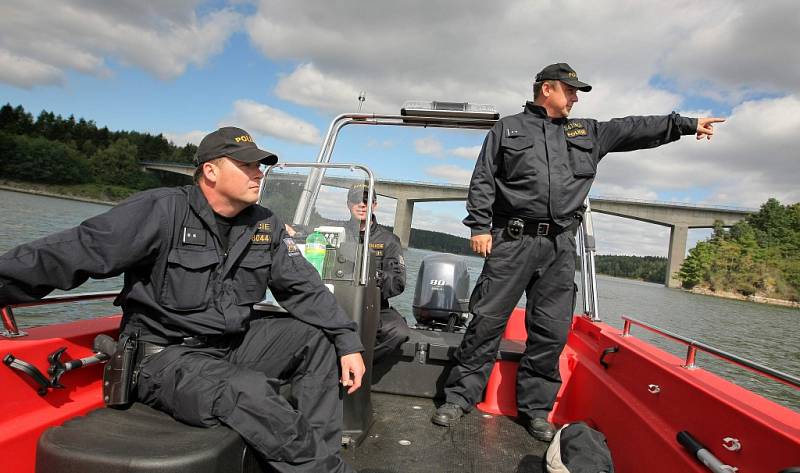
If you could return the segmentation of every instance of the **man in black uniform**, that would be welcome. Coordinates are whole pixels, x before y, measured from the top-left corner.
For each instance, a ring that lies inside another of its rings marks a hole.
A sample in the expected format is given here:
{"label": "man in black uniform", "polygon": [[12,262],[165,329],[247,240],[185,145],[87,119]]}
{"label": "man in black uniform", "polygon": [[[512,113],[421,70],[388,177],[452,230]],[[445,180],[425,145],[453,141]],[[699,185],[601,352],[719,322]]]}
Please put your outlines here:
{"label": "man in black uniform", "polygon": [[[409,338],[410,330],[403,316],[390,306],[388,299],[402,293],[405,288],[406,277],[405,264],[399,238],[383,226],[378,224],[374,213],[377,208],[377,200],[373,194],[372,209],[372,220],[369,245],[372,257],[376,258],[376,265],[378,272],[378,284],[381,289],[381,299],[380,322],[376,336],[376,343],[373,359],[375,363],[393,351]],[[367,190],[365,185],[359,184],[352,187],[348,193],[347,205],[352,217],[346,225],[346,234],[363,236],[367,210]]]}
{"label": "man in black uniform", "polygon": [[574,70],[565,63],[548,65],[535,77],[534,101],[527,103],[523,112],[500,120],[487,135],[471,179],[464,222],[471,230],[471,248],[486,259],[470,300],[470,310],[474,317],[456,354],[457,364],[446,381],[446,403],[435,412],[431,421],[448,427],[479,401],[489,376],[508,317],[524,291],[527,296],[526,315],[527,343],[517,374],[517,399],[519,420],[534,438],[550,442],[555,429],[547,419],[561,384],[558,363],[571,323],[575,299],[575,235],[598,163],[607,153],[656,147],[679,139],[681,135],[696,134],[698,139],[713,135],[713,123],[725,121],[718,118],[689,119],[675,113],[665,116],[634,116],[602,122],[590,119],[567,119],[573,105],[578,100],[576,91],[589,92],[592,86],[579,81]]}
{"label": "man in black uniform", "polygon": [[[339,455],[342,418],[339,381],[352,393],[359,388],[363,374],[362,347],[354,322],[349,319],[285,231],[283,223],[268,209],[257,205],[262,163],[276,163],[277,156],[257,148],[247,131],[228,126],[207,135],[198,146],[194,186],[146,191],[135,195],[105,213],[85,221],[79,226],[16,248],[0,257],[0,305],[38,300],[56,288],[72,289],[90,278],[105,278],[124,273],[124,287],[115,301],[123,310],[119,346],[135,341],[139,355],[135,392],[137,399],[196,427],[224,424],[237,431],[278,472],[351,472]],[[291,316],[276,318],[259,317],[251,306],[263,299],[267,286]],[[277,391],[283,383],[291,383],[291,393],[285,399]]]}

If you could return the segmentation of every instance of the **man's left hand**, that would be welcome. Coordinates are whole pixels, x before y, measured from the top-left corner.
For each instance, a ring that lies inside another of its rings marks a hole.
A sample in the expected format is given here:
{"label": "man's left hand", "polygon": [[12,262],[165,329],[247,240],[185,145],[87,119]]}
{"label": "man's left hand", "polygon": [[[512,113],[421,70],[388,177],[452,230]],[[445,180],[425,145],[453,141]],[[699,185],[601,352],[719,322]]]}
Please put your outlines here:
{"label": "man's left hand", "polygon": [[345,355],[340,358],[341,372],[341,377],[340,381],[344,387],[348,387],[347,393],[351,394],[360,388],[363,376],[365,372],[365,367],[361,353],[353,353],[351,354]]}
{"label": "man's left hand", "polygon": [[705,137],[709,141],[714,133],[713,126],[714,123],[720,123],[725,122],[725,118],[698,118],[698,122],[696,134],[696,139],[699,140]]}

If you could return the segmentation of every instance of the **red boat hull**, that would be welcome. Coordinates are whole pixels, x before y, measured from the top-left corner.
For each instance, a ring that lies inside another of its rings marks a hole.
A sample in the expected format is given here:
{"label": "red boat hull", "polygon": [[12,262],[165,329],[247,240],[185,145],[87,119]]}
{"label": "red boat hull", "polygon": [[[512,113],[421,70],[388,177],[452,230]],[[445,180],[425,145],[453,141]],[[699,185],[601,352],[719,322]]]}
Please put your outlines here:
{"label": "red boat hull", "polygon": [[[724,463],[737,467],[740,472],[777,472],[787,467],[800,465],[800,414],[770,401],[701,369],[683,369],[681,360],[633,337],[622,337],[620,331],[601,323],[594,323],[582,317],[575,317],[567,347],[561,357],[561,370],[564,381],[553,415],[553,421],[559,424],[582,420],[606,434],[613,456],[616,470],[621,473],[650,472],[708,472],[675,441],[678,431],[687,430]],[[53,389],[45,396],[39,396],[30,377],[6,367],[0,367],[0,406],[0,449],[4,471],[30,473],[35,470],[35,449],[39,437],[46,428],[101,406],[101,366],[92,366],[67,373],[62,379],[65,389]],[[98,333],[116,334],[120,316],[104,318],[29,329],[26,337],[0,340],[0,356],[11,354],[47,372],[47,355],[61,347],[67,347],[64,361],[92,355],[91,343]],[[498,361],[487,389],[486,400],[478,407],[498,414],[516,415],[514,384],[517,364]],[[517,310],[512,318],[505,336],[512,339],[525,339],[521,311]],[[726,437],[737,439],[742,447],[737,451],[729,451],[722,446]],[[606,368],[599,362],[603,351],[618,346],[618,351],[605,356]],[[653,394],[651,385],[657,385],[660,392]]]}

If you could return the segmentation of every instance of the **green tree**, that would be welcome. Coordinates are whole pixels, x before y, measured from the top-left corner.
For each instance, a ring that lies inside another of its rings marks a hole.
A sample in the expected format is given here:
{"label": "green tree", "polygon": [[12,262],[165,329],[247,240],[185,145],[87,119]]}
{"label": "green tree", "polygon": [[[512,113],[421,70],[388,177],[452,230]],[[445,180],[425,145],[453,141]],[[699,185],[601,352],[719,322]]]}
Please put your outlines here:
{"label": "green tree", "polygon": [[90,163],[92,168],[92,174],[96,182],[132,187],[131,183],[137,181],[138,175],[142,172],[136,160],[137,151],[136,146],[126,139],[119,139],[106,148],[98,150],[90,159]]}
{"label": "green tree", "polygon": [[39,137],[32,137],[4,134],[0,138],[0,168],[4,177],[26,181],[54,184],[74,184],[87,182],[88,170],[87,161],[81,157],[77,150],[65,144]]}
{"label": "green tree", "polygon": [[797,300],[800,292],[800,203],[785,206],[775,199],[770,199],[761,206],[759,211],[733,226],[726,232],[719,223],[715,227],[712,236],[692,249],[678,274],[683,286],[689,288],[699,284],[718,290],[734,291],[746,295],[758,294],[770,297]]}
{"label": "green tree", "polygon": [[12,107],[9,103],[0,108],[0,131],[4,131],[10,134],[18,135],[31,133],[34,127],[34,123],[32,115],[26,112],[22,106]]}

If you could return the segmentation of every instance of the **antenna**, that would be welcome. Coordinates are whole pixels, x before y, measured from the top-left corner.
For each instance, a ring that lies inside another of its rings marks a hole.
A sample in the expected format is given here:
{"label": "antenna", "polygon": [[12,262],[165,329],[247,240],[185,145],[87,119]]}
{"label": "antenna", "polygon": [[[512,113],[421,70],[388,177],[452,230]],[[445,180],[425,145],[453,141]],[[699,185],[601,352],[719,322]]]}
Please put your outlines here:
{"label": "antenna", "polygon": [[358,98],[359,103],[358,112],[360,112],[364,103],[366,99],[366,91],[362,90],[363,91],[360,91]]}

